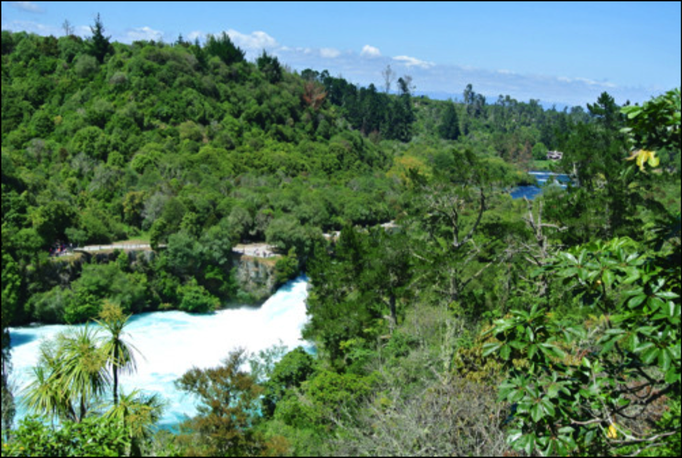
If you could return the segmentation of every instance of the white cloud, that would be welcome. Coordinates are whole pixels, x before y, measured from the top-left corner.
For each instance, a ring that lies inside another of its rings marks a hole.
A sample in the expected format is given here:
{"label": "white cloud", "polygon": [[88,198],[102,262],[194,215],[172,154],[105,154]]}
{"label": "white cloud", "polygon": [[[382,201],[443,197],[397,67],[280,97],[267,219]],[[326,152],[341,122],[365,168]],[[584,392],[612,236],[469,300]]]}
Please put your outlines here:
{"label": "white cloud", "polygon": [[231,29],[226,32],[235,45],[247,51],[259,51],[263,49],[271,49],[279,47],[278,43],[273,37],[262,31],[255,31],[249,34],[243,34],[235,30]]}
{"label": "white cloud", "polygon": [[417,67],[427,69],[435,66],[435,63],[431,62],[423,61],[413,57],[405,56],[397,56],[392,59],[402,63],[408,67]]}
{"label": "white cloud", "polygon": [[86,26],[82,25],[80,26],[75,26],[75,34],[79,36],[84,37],[90,36],[92,35],[92,31],[90,27],[91,26]]}
{"label": "white cloud", "polygon": [[361,54],[361,56],[366,57],[372,58],[381,57],[381,53],[379,49],[375,47],[369,45],[365,45],[362,49]]}
{"label": "white cloud", "polygon": [[33,2],[10,2],[11,5],[16,8],[25,11],[33,13],[43,13],[44,11],[40,6]]}
{"label": "white cloud", "polygon": [[23,31],[31,33],[35,33],[42,36],[46,36],[50,35],[59,36],[64,33],[61,28],[47,25],[31,21],[15,20],[10,23],[2,23],[2,30]]}
{"label": "white cloud", "polygon": [[206,37],[206,33],[202,31],[191,31],[187,36],[188,40],[193,42],[197,39],[202,40]]}
{"label": "white cloud", "polygon": [[579,77],[572,78],[563,76],[560,76],[556,78],[558,81],[566,83],[581,83],[585,84],[589,86],[598,86],[606,88],[614,88],[618,87],[614,84],[609,82],[601,82],[590,79],[589,78]]}
{"label": "white cloud", "polygon": [[125,36],[127,40],[134,41],[139,41],[143,40],[150,41],[158,41],[162,40],[163,36],[163,32],[152,29],[147,26],[143,26],[145,27],[134,28],[127,31]]}
{"label": "white cloud", "polygon": [[326,58],[333,58],[331,59],[338,57],[341,53],[341,52],[333,48],[323,48],[319,49],[321,57]]}

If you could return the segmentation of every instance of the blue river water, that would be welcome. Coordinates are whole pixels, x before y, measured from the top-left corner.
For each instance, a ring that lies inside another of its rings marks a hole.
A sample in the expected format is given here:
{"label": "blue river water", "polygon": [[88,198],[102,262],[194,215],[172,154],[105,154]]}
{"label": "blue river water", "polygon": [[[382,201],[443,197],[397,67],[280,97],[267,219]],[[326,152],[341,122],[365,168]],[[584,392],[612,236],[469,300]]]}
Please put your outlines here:
{"label": "blue river water", "polygon": [[519,186],[510,193],[513,199],[517,199],[525,197],[531,200],[535,198],[538,195],[542,193],[542,188],[550,182],[565,189],[570,179],[568,175],[550,172],[532,171],[528,173],[535,177],[539,186],[532,185],[526,186]]}
{"label": "blue river water", "polygon": [[[121,376],[121,387],[124,392],[139,389],[149,394],[158,393],[167,403],[159,427],[174,427],[186,417],[196,414],[195,399],[175,388],[174,382],[192,367],[206,368],[218,366],[231,350],[242,347],[253,354],[281,343],[292,349],[299,345],[308,346],[301,338],[302,329],[307,321],[305,301],[307,294],[308,280],[304,275],[283,286],[260,307],[242,307],[221,310],[209,315],[194,315],[176,311],[153,312],[134,316],[127,328],[127,340],[139,350],[136,374]],[[10,328],[13,368],[11,378],[17,394],[17,421],[26,415],[26,410],[21,404],[21,391],[31,380],[32,368],[37,364],[40,344],[70,327],[65,325],[46,325],[42,326]]]}

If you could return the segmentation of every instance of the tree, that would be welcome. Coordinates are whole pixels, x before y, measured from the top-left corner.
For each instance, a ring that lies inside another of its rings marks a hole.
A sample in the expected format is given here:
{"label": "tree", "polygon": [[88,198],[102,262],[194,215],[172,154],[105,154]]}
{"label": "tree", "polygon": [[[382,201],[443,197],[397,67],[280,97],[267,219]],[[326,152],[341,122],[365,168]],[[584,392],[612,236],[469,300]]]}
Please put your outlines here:
{"label": "tree", "polygon": [[374,289],[378,295],[377,299],[384,303],[388,311],[389,330],[392,335],[399,324],[399,301],[410,296],[410,284],[413,278],[413,273],[411,268],[412,257],[408,247],[407,240],[403,234],[388,234],[386,230],[380,227],[370,231],[370,251],[367,256],[368,262],[362,279],[366,289]]}
{"label": "tree", "polygon": [[443,114],[441,123],[439,127],[439,133],[442,138],[448,140],[457,140],[460,135],[460,130],[459,121],[454,103],[447,103],[444,114]]}
{"label": "tree", "polygon": [[78,423],[84,420],[97,403],[109,383],[108,374],[106,370],[106,355],[98,348],[99,338],[93,328],[87,325],[71,332],[58,335],[55,342],[42,345],[38,366],[34,368],[33,380],[25,392],[26,405],[31,410],[41,414]]}
{"label": "tree", "polygon": [[596,119],[598,123],[608,130],[614,130],[622,126],[623,116],[613,97],[606,92],[602,92],[594,104],[587,104],[588,110],[591,116]]}
{"label": "tree", "polygon": [[622,125],[622,118],[611,96],[604,92],[595,104],[589,106],[595,121],[588,123],[580,123],[574,126],[566,142],[563,158],[560,163],[567,170],[572,170],[572,189],[567,198],[560,197],[547,207],[549,217],[570,229],[563,234],[564,240],[573,244],[585,242],[595,237],[605,239],[627,234],[643,224],[638,207],[645,206],[654,211],[660,211],[661,205],[643,194],[635,183],[643,178],[629,171],[629,164],[623,160],[628,150],[627,137],[618,130]]}
{"label": "tree", "polygon": [[384,70],[382,70],[382,75],[384,79],[384,90],[387,95],[390,91],[391,87],[396,75],[395,73],[388,64]]}
{"label": "tree", "polygon": [[[509,378],[500,386],[499,397],[513,405],[510,421],[509,441],[515,449],[544,455],[595,454],[627,454],[635,456],[645,453],[680,454],[680,406],[680,326],[681,316],[680,227],[679,214],[670,216],[664,226],[642,236],[646,244],[624,236],[590,243],[560,253],[535,273],[562,279],[581,306],[589,310],[590,321],[578,322],[574,316],[559,317],[542,304],[534,303],[529,309],[515,309],[507,317],[497,320],[484,336],[492,339],[484,346],[486,355],[496,355],[509,366]],[[679,113],[666,116],[667,106],[656,99],[640,110],[624,109],[623,113],[638,113],[635,118],[650,109],[652,118],[678,120],[656,143],[664,145],[679,143]],[[664,132],[651,124],[634,122],[626,132],[642,142]],[[631,157],[651,158],[651,151],[641,150]],[[609,115],[607,110],[599,113],[608,124]],[[603,107],[610,105],[608,97],[601,97]],[[668,412],[662,412],[662,403],[668,403]],[[633,165],[623,173],[635,173]],[[642,160],[639,165],[642,169],[649,160]]]}
{"label": "tree", "polygon": [[11,355],[9,345],[10,341],[10,337],[8,328],[16,315],[20,297],[22,278],[18,264],[11,255],[3,247],[2,254],[2,288],[1,321],[1,359],[0,386],[2,397],[2,417],[1,422],[3,435],[9,431],[12,423],[15,411],[13,396],[10,385],[8,381],[11,365]]}
{"label": "tree", "polygon": [[226,32],[222,32],[220,36],[217,37],[210,34],[207,37],[207,41],[204,48],[207,54],[218,57],[223,62],[228,65],[244,61],[244,52],[238,47],[233,44],[229,36]]}
{"label": "tree", "polygon": [[197,407],[198,415],[182,424],[182,430],[195,433],[200,437],[198,444],[190,453],[198,453],[208,456],[254,456],[264,448],[264,442],[254,428],[258,418],[258,410],[262,388],[258,386],[252,376],[241,369],[246,361],[244,349],[239,349],[230,353],[220,366],[207,369],[194,368],[185,373],[176,383],[177,388],[198,397],[200,403]]}
{"label": "tree", "polygon": [[64,35],[68,37],[74,34],[74,28],[68,19],[65,19],[63,23],[62,24],[62,28],[64,32]]}
{"label": "tree", "polygon": [[376,300],[377,296],[373,287],[368,291],[361,279],[368,260],[366,239],[350,226],[344,226],[336,244],[334,253],[330,256],[323,244],[317,244],[308,266],[308,273],[314,286],[307,300],[308,313],[311,317],[304,329],[303,334],[306,339],[314,339],[318,344],[318,349],[325,352],[335,367],[342,368],[352,363],[349,353],[349,348],[343,343],[353,340],[372,340],[383,330],[375,324],[383,322],[382,308]]}
{"label": "tree", "polygon": [[120,306],[109,301],[106,299],[99,315],[100,320],[95,320],[108,334],[101,349],[106,356],[107,365],[111,368],[113,383],[113,399],[114,405],[118,405],[118,379],[119,373],[133,373],[136,369],[136,363],[134,353],[137,351],[135,347],[123,340],[124,332],[124,328],[129,324],[128,320],[130,315],[125,316]]}
{"label": "tree", "polygon": [[478,261],[484,247],[477,241],[483,216],[489,208],[489,200],[495,187],[502,186],[507,178],[496,175],[495,163],[481,161],[469,150],[453,152],[453,159],[457,165],[455,169],[448,171],[441,171],[429,182],[418,176],[413,177],[419,189],[411,219],[426,236],[425,245],[413,245],[413,254],[425,264],[429,276],[436,275],[430,281],[443,296],[448,298],[448,303],[452,306],[458,306],[467,288],[503,255],[501,253],[485,257],[482,263]]}
{"label": "tree", "polygon": [[265,389],[263,399],[264,414],[269,417],[273,416],[278,402],[286,395],[287,391],[300,387],[314,372],[314,358],[301,347],[297,348],[286,354],[281,360],[277,362],[269,378],[263,385]]}
{"label": "tree", "polygon": [[162,216],[152,224],[150,231],[150,245],[153,250],[158,251],[161,243],[166,241],[166,237],[168,232],[168,223]]}
{"label": "tree", "polygon": [[667,150],[672,154],[681,150],[680,129],[681,95],[679,87],[647,102],[642,106],[626,106],[621,110],[626,116],[626,127],[621,131],[628,135],[632,146],[641,148],[646,151],[663,151]]}
{"label": "tree", "polygon": [[180,302],[178,306],[180,310],[190,313],[211,313],[220,305],[220,301],[202,286],[198,284],[196,278],[192,278],[186,284],[178,288],[177,294],[180,296]]}
{"label": "tree", "polygon": [[94,26],[90,27],[92,34],[92,36],[89,43],[88,52],[95,57],[100,64],[104,62],[106,55],[114,51],[109,39],[112,37],[104,37],[104,27],[98,12]]}
{"label": "tree", "polygon": [[56,457],[111,456],[123,456],[130,443],[126,434],[125,428],[114,420],[94,417],[86,419],[78,423],[67,421],[63,422],[59,427],[49,426],[39,419],[32,417],[23,420],[8,442],[3,442],[2,456],[29,457]]}
{"label": "tree", "polygon": [[163,409],[163,404],[158,395],[143,395],[137,390],[128,394],[122,393],[119,402],[114,405],[103,415],[102,419],[115,425],[123,430],[122,436],[130,446],[128,455],[132,457],[143,456],[142,449],[143,445],[150,440],[154,433],[153,426],[157,423],[161,416]]}
{"label": "tree", "polygon": [[[495,353],[510,365],[509,378],[500,385],[500,398],[515,406],[509,440],[516,449],[548,455],[566,455],[576,451],[601,455],[624,450],[625,446],[634,446],[643,450],[658,445],[679,433],[679,409],[677,426],[660,424],[652,430],[649,425],[655,424],[660,401],[668,396],[679,399],[680,368],[680,312],[679,279],[667,279],[662,268],[656,266],[656,258],[641,252],[641,248],[631,240],[617,238],[604,243],[595,243],[562,253],[546,269],[569,282],[583,305],[590,308],[599,321],[589,329],[568,318],[561,320],[549,314],[545,307],[534,304],[530,311],[515,309],[508,318],[497,320],[488,334],[495,336],[496,341],[485,345],[485,354]],[[522,367],[511,362],[524,360]]]}
{"label": "tree", "polygon": [[282,69],[279,61],[276,56],[271,56],[267,54],[265,50],[263,50],[261,56],[257,58],[256,62],[259,70],[264,74],[269,82],[273,84],[280,82],[282,79]]}

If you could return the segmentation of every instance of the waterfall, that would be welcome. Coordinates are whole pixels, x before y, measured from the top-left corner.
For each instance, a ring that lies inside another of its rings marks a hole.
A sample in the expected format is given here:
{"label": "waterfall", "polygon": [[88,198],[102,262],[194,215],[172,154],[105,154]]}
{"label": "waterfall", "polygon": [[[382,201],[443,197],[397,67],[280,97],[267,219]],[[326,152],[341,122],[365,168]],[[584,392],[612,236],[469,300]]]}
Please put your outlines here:
{"label": "waterfall", "polygon": [[[301,340],[302,329],[307,321],[305,302],[308,282],[304,275],[283,286],[259,308],[247,306],[220,310],[210,315],[193,315],[178,311],[153,312],[133,316],[127,328],[127,340],[139,350],[136,373],[121,376],[121,387],[125,393],[137,388],[149,394],[158,393],[167,403],[159,427],[171,427],[196,413],[194,399],[175,388],[174,382],[192,367],[205,368],[218,366],[231,350],[242,347],[253,354],[281,343],[290,349],[308,344]],[[14,385],[17,404],[17,421],[27,414],[22,404],[21,390],[30,382],[32,368],[38,361],[40,343],[71,327],[66,324],[10,328],[13,370],[10,377]]]}

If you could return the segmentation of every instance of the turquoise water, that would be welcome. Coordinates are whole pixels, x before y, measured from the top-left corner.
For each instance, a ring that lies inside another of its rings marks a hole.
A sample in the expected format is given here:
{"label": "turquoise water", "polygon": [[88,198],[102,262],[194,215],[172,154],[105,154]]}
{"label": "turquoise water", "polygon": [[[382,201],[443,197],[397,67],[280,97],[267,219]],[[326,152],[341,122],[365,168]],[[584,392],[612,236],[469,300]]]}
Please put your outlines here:
{"label": "turquoise water", "polygon": [[[168,403],[159,426],[172,427],[196,412],[193,398],[176,389],[173,383],[185,372],[193,367],[205,368],[217,366],[234,348],[242,347],[253,353],[281,343],[292,349],[299,345],[308,345],[301,338],[302,329],[307,321],[305,302],[308,282],[304,275],[283,286],[260,307],[245,307],[222,310],[210,315],[193,315],[177,311],[154,312],[134,316],[127,328],[127,340],[137,348],[142,356],[137,358],[137,372],[132,375],[122,375],[121,386],[126,393],[136,388],[146,392],[160,394]],[[13,366],[12,380],[18,391],[17,421],[27,414],[21,403],[21,389],[30,382],[31,368],[37,363],[40,343],[69,328],[66,324],[10,328]]]}
{"label": "turquoise water", "polygon": [[548,181],[553,178],[554,184],[552,185],[557,185],[565,189],[570,179],[568,175],[549,172],[532,171],[528,173],[535,177],[539,186],[532,185],[530,186],[519,186],[510,193],[513,199],[517,199],[525,197],[531,200],[535,198],[538,195],[542,193],[542,188],[547,185]]}

